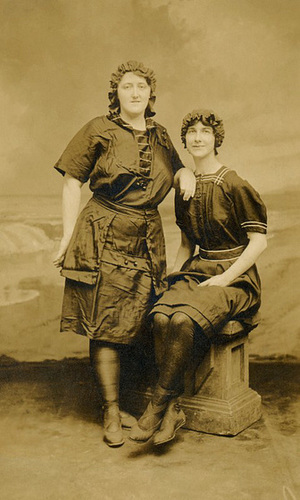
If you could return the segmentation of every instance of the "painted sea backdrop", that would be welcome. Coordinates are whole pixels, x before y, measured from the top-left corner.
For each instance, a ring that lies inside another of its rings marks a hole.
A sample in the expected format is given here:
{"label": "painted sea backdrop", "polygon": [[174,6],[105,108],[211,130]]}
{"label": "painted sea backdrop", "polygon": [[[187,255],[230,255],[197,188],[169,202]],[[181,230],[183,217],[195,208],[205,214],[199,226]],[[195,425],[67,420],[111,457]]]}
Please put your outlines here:
{"label": "painted sea backdrop", "polygon": [[[62,233],[61,202],[60,196],[23,196],[0,196],[0,314],[1,358],[10,362],[14,359],[21,361],[39,361],[47,359],[61,359],[65,357],[85,357],[88,353],[88,339],[79,336],[59,333],[59,326],[64,280],[52,263]],[[300,196],[295,190],[264,194],[263,198],[268,208],[269,231],[268,236],[268,248],[258,261],[258,266],[262,280],[263,296],[261,311],[261,324],[250,334],[250,355],[252,359],[262,359],[297,360],[300,356],[299,340],[300,308],[298,297],[300,270]],[[173,194],[171,193],[160,207],[165,232],[168,268],[172,268],[180,238],[179,230],[175,224],[173,206]],[[87,201],[89,194],[83,191],[82,206]]]}

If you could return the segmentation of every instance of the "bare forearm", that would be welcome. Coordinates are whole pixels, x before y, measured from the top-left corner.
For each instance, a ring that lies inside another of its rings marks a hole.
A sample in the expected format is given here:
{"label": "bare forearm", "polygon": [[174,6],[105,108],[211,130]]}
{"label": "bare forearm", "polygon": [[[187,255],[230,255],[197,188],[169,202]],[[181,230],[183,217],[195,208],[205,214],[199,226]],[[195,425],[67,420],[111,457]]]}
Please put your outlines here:
{"label": "bare forearm", "polygon": [[234,281],[238,277],[248,270],[252,266],[254,265],[258,258],[265,249],[267,245],[266,240],[266,236],[262,234],[257,233],[253,233],[249,236],[250,238],[249,243],[241,255],[224,274],[229,281],[230,282]]}
{"label": "bare forearm", "polygon": [[80,206],[81,198],[81,189],[82,183],[76,179],[71,177],[66,174],[63,187],[62,206],[63,228],[63,237],[67,239],[71,237],[77,218]]}
{"label": "bare forearm", "polygon": [[249,242],[247,246],[243,252],[238,259],[233,263],[229,269],[222,273],[214,276],[204,281],[198,285],[202,287],[211,286],[223,286],[221,287],[229,286],[233,281],[244,273],[255,263],[257,259],[260,255],[265,249],[267,245],[266,237],[264,234],[256,233],[248,233]]}
{"label": "bare forearm", "polygon": [[182,231],[181,240],[181,244],[178,250],[174,266],[172,272],[176,272],[180,270],[183,265],[193,254],[195,249],[195,245],[192,244],[188,239],[184,233]]}
{"label": "bare forearm", "polygon": [[189,259],[191,255],[187,248],[183,248],[181,245],[178,250],[178,251],[175,262],[172,272],[176,272],[180,270],[183,264]]}
{"label": "bare forearm", "polygon": [[53,261],[54,265],[58,268],[62,268],[65,256],[74,228],[76,222],[81,200],[81,189],[82,183],[76,179],[66,174],[64,178],[62,202],[63,230],[63,234],[58,251]]}

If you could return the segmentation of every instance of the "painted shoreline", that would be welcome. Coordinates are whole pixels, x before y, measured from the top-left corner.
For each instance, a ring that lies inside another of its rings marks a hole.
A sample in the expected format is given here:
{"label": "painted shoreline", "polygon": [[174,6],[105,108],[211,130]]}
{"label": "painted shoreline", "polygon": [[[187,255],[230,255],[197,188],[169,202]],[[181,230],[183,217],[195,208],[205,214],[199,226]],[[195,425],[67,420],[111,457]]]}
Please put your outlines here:
{"label": "painted shoreline", "polygon": [[[88,355],[88,342],[86,338],[76,335],[60,334],[59,329],[60,315],[64,281],[51,263],[58,244],[57,239],[49,249],[29,254],[7,256],[1,260],[1,288],[2,306],[0,306],[1,344],[0,354],[19,361],[29,361],[58,360],[68,357],[84,357]],[[300,310],[297,291],[300,274],[300,223],[295,222],[284,229],[284,224],[272,228],[272,236],[268,241],[268,248],[258,261],[258,266],[262,282],[263,293],[261,311],[261,324],[250,334],[250,355],[252,360],[268,359],[272,360],[299,360],[300,356],[299,336]],[[180,236],[169,208],[163,207],[161,211],[165,227],[168,264],[170,268],[175,257]],[[267,195],[266,200],[269,209],[278,211],[282,207],[300,213],[300,197],[281,194]]]}

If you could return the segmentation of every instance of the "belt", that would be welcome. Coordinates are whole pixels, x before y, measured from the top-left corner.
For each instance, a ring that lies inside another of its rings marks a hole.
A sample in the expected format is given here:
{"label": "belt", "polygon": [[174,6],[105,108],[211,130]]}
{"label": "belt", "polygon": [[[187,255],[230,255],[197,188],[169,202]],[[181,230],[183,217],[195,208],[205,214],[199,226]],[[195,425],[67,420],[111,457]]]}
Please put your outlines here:
{"label": "belt", "polygon": [[242,245],[237,247],[229,249],[213,250],[209,250],[199,247],[199,258],[202,260],[223,261],[236,259],[241,255],[245,248],[245,247],[246,246]]}
{"label": "belt", "polygon": [[150,218],[155,217],[159,215],[157,208],[146,208],[132,207],[121,204],[99,195],[95,193],[94,194],[92,199],[99,204],[107,209],[112,211],[116,213],[120,213],[132,215],[136,217]]}

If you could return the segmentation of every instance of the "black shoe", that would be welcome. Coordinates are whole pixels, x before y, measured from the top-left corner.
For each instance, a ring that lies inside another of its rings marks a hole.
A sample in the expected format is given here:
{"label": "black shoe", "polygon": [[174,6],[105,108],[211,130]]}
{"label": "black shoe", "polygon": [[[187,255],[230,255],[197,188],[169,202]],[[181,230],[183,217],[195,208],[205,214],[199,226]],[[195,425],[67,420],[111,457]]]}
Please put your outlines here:
{"label": "black shoe", "polygon": [[124,444],[125,441],[123,435],[119,410],[119,407],[117,403],[106,403],[103,408],[104,408],[103,424],[104,426],[104,440],[108,446],[113,447],[118,447]]}
{"label": "black shoe", "polygon": [[151,400],[144,413],[140,418],[137,423],[137,424],[132,427],[129,437],[129,439],[136,442],[141,443],[148,441],[153,435],[158,428],[159,428],[163,418],[163,416],[167,406],[167,402],[160,406],[153,406]]}
{"label": "black shoe", "polygon": [[183,411],[179,406],[177,400],[172,400],[169,404],[161,424],[159,431],[155,435],[153,441],[154,445],[160,445],[169,442],[175,438],[176,431],[186,423],[185,415]]}

